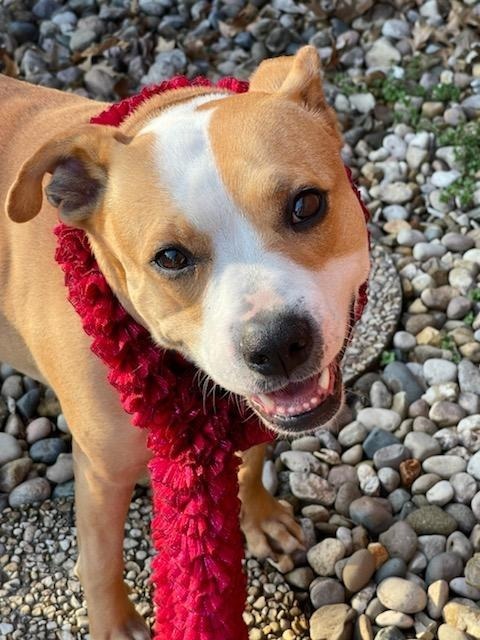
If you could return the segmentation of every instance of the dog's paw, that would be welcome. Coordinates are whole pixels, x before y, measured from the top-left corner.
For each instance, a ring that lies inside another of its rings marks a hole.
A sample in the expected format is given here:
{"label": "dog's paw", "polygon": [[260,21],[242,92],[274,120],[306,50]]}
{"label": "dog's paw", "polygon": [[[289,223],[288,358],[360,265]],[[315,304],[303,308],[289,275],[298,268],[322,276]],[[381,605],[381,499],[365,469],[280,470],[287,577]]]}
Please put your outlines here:
{"label": "dog's paw", "polygon": [[144,620],[135,610],[127,618],[127,619],[120,623],[115,623],[105,624],[105,619],[99,624],[91,624],[91,640],[151,640],[151,634]]}
{"label": "dog's paw", "polygon": [[289,554],[298,549],[304,549],[304,536],[300,525],[295,521],[292,507],[286,502],[277,500],[262,488],[255,495],[251,496],[242,503],[241,516],[241,527],[246,539],[248,551],[260,559],[271,558],[276,561],[278,554]]}

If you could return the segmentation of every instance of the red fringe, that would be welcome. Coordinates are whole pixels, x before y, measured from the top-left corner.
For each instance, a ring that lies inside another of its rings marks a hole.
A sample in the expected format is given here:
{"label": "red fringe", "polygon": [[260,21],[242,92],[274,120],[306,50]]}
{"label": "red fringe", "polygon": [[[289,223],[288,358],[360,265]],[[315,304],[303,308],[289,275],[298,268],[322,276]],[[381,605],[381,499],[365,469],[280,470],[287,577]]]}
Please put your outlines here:
{"label": "red fringe", "polygon": [[[242,570],[243,542],[239,526],[239,509],[237,474],[239,459],[236,452],[272,439],[273,435],[254,419],[240,415],[235,404],[224,397],[217,399],[215,409],[210,405],[204,414],[202,393],[194,380],[196,368],[174,352],[162,350],[154,344],[147,330],[136,322],[120,304],[100,271],[83,231],[60,224],[54,229],[59,241],[55,258],[64,271],[69,300],[81,318],[84,329],[92,339],[91,350],[109,367],[108,380],[118,391],[122,405],[135,426],[148,430],[148,445],[154,454],[149,466],[152,481],[154,514],[152,522],[152,535],[157,554],[153,561],[154,602],[156,607],[155,640],[247,640],[247,630],[243,622],[246,580]],[[141,104],[153,96],[164,91],[190,86],[213,86],[205,77],[190,82],[184,77],[176,77],[157,86],[146,88],[139,94],[112,106],[92,119],[91,123],[117,126]],[[249,84],[227,77],[215,86],[237,93],[246,92]],[[360,316],[366,300],[366,287],[362,287],[356,307],[356,319]]]}

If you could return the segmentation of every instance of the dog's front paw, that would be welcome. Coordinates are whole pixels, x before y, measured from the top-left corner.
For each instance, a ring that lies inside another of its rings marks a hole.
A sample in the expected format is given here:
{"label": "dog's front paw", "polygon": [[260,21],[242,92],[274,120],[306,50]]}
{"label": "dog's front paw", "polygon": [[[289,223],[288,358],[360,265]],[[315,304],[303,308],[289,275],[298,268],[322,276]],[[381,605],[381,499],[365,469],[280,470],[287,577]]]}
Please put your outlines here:
{"label": "dog's front paw", "polygon": [[276,560],[279,554],[289,554],[298,549],[304,549],[304,536],[301,528],[294,518],[292,507],[286,502],[277,500],[263,488],[242,501],[241,518],[241,527],[246,539],[248,550],[259,559],[271,558]]}
{"label": "dog's front paw", "polygon": [[103,625],[103,620],[99,625],[91,624],[91,640],[151,640],[151,634],[145,622],[137,612],[133,612],[123,623]]}

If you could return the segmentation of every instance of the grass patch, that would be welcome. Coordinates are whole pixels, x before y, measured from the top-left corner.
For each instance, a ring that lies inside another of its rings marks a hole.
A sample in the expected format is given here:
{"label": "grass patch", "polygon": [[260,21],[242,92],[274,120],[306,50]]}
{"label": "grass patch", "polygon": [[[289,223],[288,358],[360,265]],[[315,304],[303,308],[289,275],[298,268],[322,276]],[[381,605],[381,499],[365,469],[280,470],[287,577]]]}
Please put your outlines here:
{"label": "grass patch", "polygon": [[460,353],[452,337],[447,335],[442,338],[440,345],[442,349],[450,351],[452,354],[452,360],[454,363],[458,364],[462,358]]}
{"label": "grass patch", "polygon": [[476,187],[477,175],[480,170],[480,121],[465,123],[455,128],[449,128],[439,133],[437,140],[439,146],[447,146],[451,145],[455,147],[455,157],[462,171],[462,175],[448,187],[444,191],[442,198],[447,203],[451,198],[456,198],[462,207],[467,208],[473,204],[473,197]]}

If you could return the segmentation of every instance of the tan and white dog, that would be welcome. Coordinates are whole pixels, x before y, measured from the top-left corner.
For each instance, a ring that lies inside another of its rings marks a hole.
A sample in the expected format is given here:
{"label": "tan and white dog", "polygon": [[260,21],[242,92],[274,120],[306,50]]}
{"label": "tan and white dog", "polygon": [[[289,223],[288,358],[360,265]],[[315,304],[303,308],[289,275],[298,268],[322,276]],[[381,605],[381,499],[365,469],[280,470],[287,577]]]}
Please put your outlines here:
{"label": "tan and white dog", "polygon": [[[139,108],[117,129],[87,123],[107,105],[0,77],[0,197],[5,211],[0,230],[0,359],[55,389],[73,435],[79,556],[78,570],[87,598],[92,640],[146,639],[150,634],[130,603],[123,580],[123,526],[133,488],[148,459],[144,433],[132,427],[106,377],[105,367],[92,353],[78,317],[67,301],[62,272],[54,261],[55,240],[52,230],[58,219],[85,230],[100,267],[123,305],[152,335],[160,346],[178,350],[217,384],[245,398],[264,421],[279,432],[297,433],[318,427],[333,418],[342,404],[342,387],[337,365],[349,330],[350,313],[355,296],[369,269],[365,222],[340,158],[341,138],[321,86],[319,57],[313,47],[303,47],[295,57],[273,59],[260,64],[247,94],[231,94],[215,88],[187,88],[157,95]],[[261,487],[262,446],[246,453],[240,473],[243,530],[251,551],[262,557],[278,551],[290,552],[301,545],[302,534],[289,511]]]}

